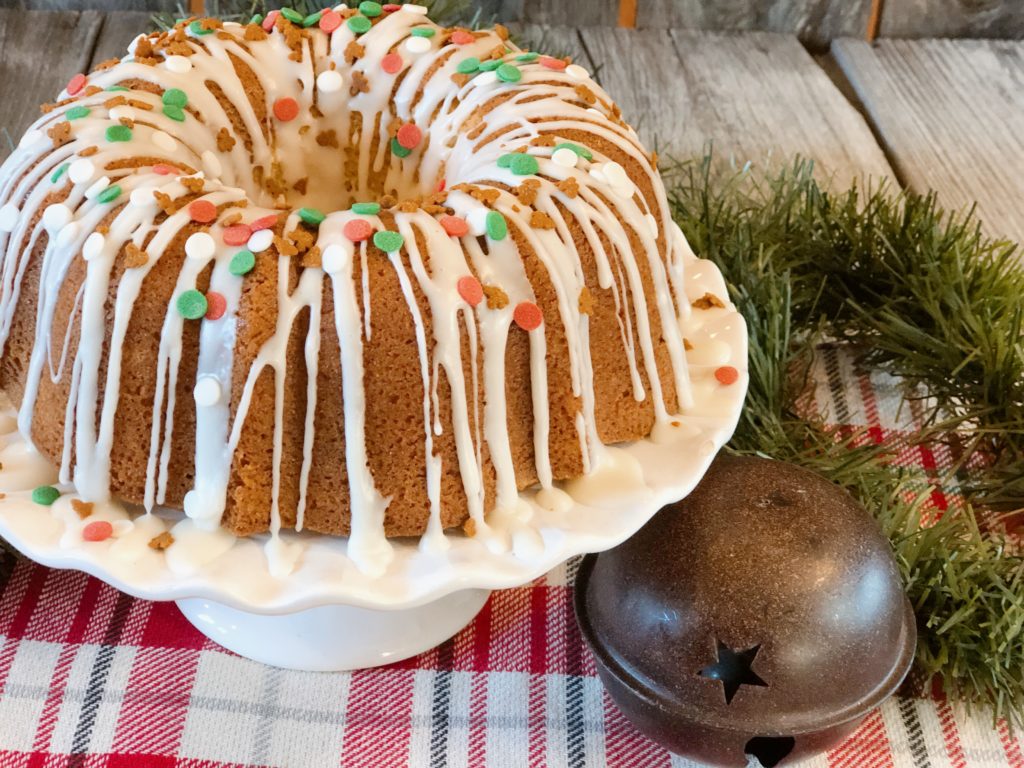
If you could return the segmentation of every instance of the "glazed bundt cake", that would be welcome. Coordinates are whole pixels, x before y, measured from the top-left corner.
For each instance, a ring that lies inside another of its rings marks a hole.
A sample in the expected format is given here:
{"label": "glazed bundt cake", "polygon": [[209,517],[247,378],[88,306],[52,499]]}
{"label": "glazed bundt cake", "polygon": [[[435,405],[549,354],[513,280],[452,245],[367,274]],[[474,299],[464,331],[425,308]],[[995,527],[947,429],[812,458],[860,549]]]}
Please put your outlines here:
{"label": "glazed bundt cake", "polygon": [[690,309],[681,290],[685,240],[672,221],[655,162],[610,99],[579,65],[517,48],[504,28],[482,31],[438,27],[416,6],[364,2],[303,17],[288,8],[243,25],[199,18],[135,40],[126,56],[74,77],[0,169],[0,243],[2,266],[0,384],[19,407],[19,427],[83,498],[182,508],[190,518],[243,535],[289,528],[342,535],[370,550],[388,537],[438,532],[461,524],[471,536],[493,516],[515,510],[520,489],[582,475],[594,465],[601,445],[645,437],[689,405],[689,381],[679,321]]}

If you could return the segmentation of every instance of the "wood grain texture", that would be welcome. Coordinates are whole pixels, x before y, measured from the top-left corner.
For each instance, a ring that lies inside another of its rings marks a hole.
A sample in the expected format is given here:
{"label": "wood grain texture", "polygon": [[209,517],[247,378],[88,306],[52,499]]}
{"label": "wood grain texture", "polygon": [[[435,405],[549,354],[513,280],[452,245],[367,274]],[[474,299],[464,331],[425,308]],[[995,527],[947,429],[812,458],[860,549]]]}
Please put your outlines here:
{"label": "wood grain texture", "polygon": [[91,10],[104,12],[115,11],[167,11],[174,12],[178,6],[176,0],[0,0],[0,3],[7,2],[12,6],[27,10]]}
{"label": "wood grain texture", "polygon": [[915,38],[938,37],[1011,38],[1016,39],[1024,38],[1024,3],[1019,0],[889,0],[885,5],[881,21],[880,34],[885,37]]}
{"label": "wood grain texture", "polygon": [[[2,126],[16,142],[28,126],[40,115],[39,104],[54,99],[73,74],[87,70],[101,24],[102,15],[94,11],[78,12],[26,12],[0,8],[0,102],[3,106]],[[0,160],[5,159],[11,150],[5,138],[0,140]]]}
{"label": "wood grain texture", "polygon": [[569,56],[578,63],[594,73],[594,63],[589,56],[581,39],[579,32],[576,28],[565,26],[550,26],[528,23],[513,23],[508,26],[516,41],[531,50],[558,57]]}
{"label": "wood grain texture", "polygon": [[617,26],[619,9],[618,0],[522,0],[522,15],[518,18],[522,21],[544,25],[603,26],[612,27]]}
{"label": "wood grain texture", "polygon": [[153,29],[150,13],[138,11],[105,15],[90,65],[94,66],[98,63],[111,58],[119,58],[126,55],[127,47],[132,40],[141,33],[147,32]]}
{"label": "wood grain texture", "polygon": [[580,33],[589,53],[598,64],[603,86],[613,95],[646,144],[665,154],[682,158],[700,155],[710,143],[718,155],[732,158],[737,164],[787,162],[797,153],[815,160],[822,178],[834,175],[840,185],[864,176],[891,176],[892,172],[863,117],[847,101],[794,36],[759,33],[732,35],[672,31],[583,28]]}
{"label": "wood grain texture", "polygon": [[882,39],[874,47],[857,40],[840,40],[833,42],[833,54],[863,104],[903,183],[917,190],[936,189],[944,206],[959,210],[977,201],[980,215],[991,233],[1024,241],[1024,43],[1004,41],[948,40],[903,41]]}

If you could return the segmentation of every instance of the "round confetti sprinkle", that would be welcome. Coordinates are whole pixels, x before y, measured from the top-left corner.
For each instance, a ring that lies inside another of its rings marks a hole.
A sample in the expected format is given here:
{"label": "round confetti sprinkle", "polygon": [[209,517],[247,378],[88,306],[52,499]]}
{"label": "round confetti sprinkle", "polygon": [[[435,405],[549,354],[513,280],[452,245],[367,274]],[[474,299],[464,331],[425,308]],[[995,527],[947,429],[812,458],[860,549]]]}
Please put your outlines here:
{"label": "round confetti sprinkle", "polygon": [[342,232],[345,237],[354,242],[361,242],[369,239],[372,235],[374,230],[371,224],[365,220],[359,219],[348,221],[344,226]]}
{"label": "round confetti sprinkle", "polygon": [[251,19],[249,23],[258,25],[262,24],[264,17],[262,14],[254,14]]}
{"label": "round confetti sprinkle", "polygon": [[119,185],[112,185],[107,187],[96,196],[99,203],[109,203],[119,198],[123,190]]}
{"label": "round confetti sprinkle", "polygon": [[96,180],[84,193],[86,199],[93,199],[99,195],[106,187],[110,185],[110,178],[105,176]]}
{"label": "round confetti sprinkle", "polygon": [[404,147],[400,144],[397,138],[392,138],[390,142],[390,147],[393,155],[400,158],[407,158],[413,151]]}
{"label": "round confetti sprinkle", "polygon": [[522,72],[516,65],[509,63],[503,63],[497,68],[496,73],[499,79],[508,83],[514,83],[520,81],[522,77]]}
{"label": "round confetti sprinkle", "polygon": [[69,179],[75,184],[87,183],[92,180],[95,174],[95,166],[93,162],[87,158],[83,158],[73,161],[68,170]]}
{"label": "round confetti sprinkle", "polygon": [[373,25],[370,19],[362,15],[356,15],[346,19],[346,26],[355,34],[360,35],[369,31]]}
{"label": "round confetti sprinkle", "polygon": [[278,223],[278,215],[274,214],[271,214],[257,219],[250,223],[249,227],[254,232],[273,228]]}
{"label": "round confetti sprinkle", "polygon": [[205,296],[208,306],[207,310],[204,316],[206,320],[218,320],[225,314],[227,306],[226,298],[221,293],[214,291],[208,291]]}
{"label": "round confetti sprinkle", "polygon": [[539,307],[532,302],[525,301],[519,303],[515,308],[513,315],[513,319],[518,326],[524,330],[528,331],[532,331],[539,327],[543,321],[543,316]]}
{"label": "round confetti sprinkle", "polygon": [[16,227],[20,217],[20,212],[17,207],[9,202],[0,208],[0,232],[12,232]]}
{"label": "round confetti sprinkle", "polygon": [[158,163],[153,166],[152,171],[159,175],[178,175],[181,171],[177,168],[168,164]]}
{"label": "round confetti sprinkle", "polygon": [[387,3],[382,5],[382,8],[385,12],[390,13],[401,10],[402,6],[400,4],[392,3]]}
{"label": "round confetti sprinkle", "polygon": [[348,260],[346,251],[340,244],[330,244],[322,252],[321,262],[323,270],[329,274],[337,274],[343,270]]}
{"label": "round confetti sprinkle", "polygon": [[105,132],[106,139],[110,142],[129,142],[132,138],[132,130],[126,126],[120,125],[108,126]]}
{"label": "round confetti sprinkle", "polygon": [[297,11],[289,7],[280,8],[280,15],[292,23],[298,24],[302,22],[303,16]]}
{"label": "round confetti sprinkle", "polygon": [[454,31],[449,38],[449,41],[454,44],[461,45],[469,44],[475,42],[476,38],[472,33],[462,29]]}
{"label": "round confetti sprinkle", "polygon": [[86,76],[80,73],[73,76],[68,83],[66,87],[66,90],[68,94],[73,96],[79,93],[85,87],[87,80]]}
{"label": "round confetti sprinkle", "polygon": [[162,104],[180,107],[185,107],[189,101],[187,95],[183,90],[176,88],[170,88],[163,93],[162,98]]}
{"label": "round confetti sprinkle", "polygon": [[200,223],[209,223],[215,220],[217,216],[217,209],[215,205],[208,200],[195,200],[189,204],[188,211],[190,218],[194,221]]}
{"label": "round confetti sprinkle", "polygon": [[202,20],[197,20],[192,22],[188,25],[188,29],[192,34],[200,36],[211,34],[214,30],[205,26]]}
{"label": "round confetti sprinkle", "polygon": [[307,207],[303,207],[297,212],[301,220],[305,223],[312,226],[318,226],[325,220],[325,214],[317,209]]}
{"label": "round confetti sprinkle", "polygon": [[577,164],[579,156],[570,149],[563,147],[554,151],[551,157],[552,161],[557,165],[567,168],[574,168]]}
{"label": "round confetti sprinkle", "polygon": [[55,233],[72,220],[73,214],[70,208],[63,204],[50,204],[44,211],[43,216],[43,224],[50,233]]}
{"label": "round confetti sprinkle", "polygon": [[406,40],[404,46],[410,53],[417,54],[427,53],[432,47],[430,40],[428,38],[416,36],[412,36]]}
{"label": "round confetti sprinkle", "polygon": [[457,289],[459,294],[470,306],[475,307],[483,300],[483,290],[479,281],[474,276],[464,276],[457,281]]}
{"label": "round confetti sprinkle", "polygon": [[442,227],[449,236],[458,237],[462,237],[469,233],[469,223],[463,218],[451,215],[445,215],[439,220]]}
{"label": "round confetti sprinkle", "polygon": [[109,92],[124,92],[130,90],[123,86],[117,85],[113,85],[115,86],[110,86],[103,90]]}
{"label": "round confetti sprinkle", "polygon": [[185,113],[183,109],[179,107],[171,105],[164,105],[162,109],[163,114],[169,118],[178,122],[184,122],[185,118]]}
{"label": "round confetti sprinkle", "polygon": [[172,55],[167,57],[164,61],[166,68],[170,71],[178,74],[182,74],[186,73],[192,69],[192,65],[188,57],[177,55]]}
{"label": "round confetti sprinkle", "polygon": [[396,53],[389,53],[382,58],[381,65],[383,71],[389,74],[397,74],[402,68],[404,63],[400,55]]}
{"label": "round confetti sprinkle", "polygon": [[145,207],[155,202],[153,194],[153,189],[149,187],[138,187],[129,194],[129,202],[134,207]]}
{"label": "round confetti sprinkle", "polygon": [[70,121],[84,118],[90,114],[91,110],[84,106],[79,105],[71,108],[65,113],[66,119]]}
{"label": "round confetti sprinkle", "polygon": [[425,6],[409,3],[405,4],[401,5],[401,10],[418,15],[428,15],[429,9]]}
{"label": "round confetti sprinkle", "polygon": [[614,161],[610,161],[605,163],[602,169],[606,180],[613,186],[617,187],[630,185],[631,181],[625,169],[618,163]]}
{"label": "round confetti sprinkle", "polygon": [[436,32],[435,28],[424,26],[412,28],[411,33],[414,37],[431,38],[435,36]]}
{"label": "round confetti sprinkle", "polygon": [[446,179],[441,178],[438,183],[436,189],[437,192],[443,192],[446,187]]}
{"label": "round confetti sprinkle", "polygon": [[273,10],[268,13],[266,17],[262,22],[262,26],[265,31],[270,32],[275,26],[277,18],[281,15],[279,10]]}
{"label": "round confetti sprinkle", "polygon": [[341,16],[333,10],[326,10],[320,18],[318,26],[321,30],[329,34],[333,32],[340,27],[342,20]]}
{"label": "round confetti sprinkle", "polygon": [[524,153],[517,153],[512,156],[509,166],[510,170],[516,175],[533,175],[537,173],[539,169],[539,165],[537,160],[534,156]]}
{"label": "round confetti sprinkle", "polygon": [[380,3],[369,0],[360,1],[358,8],[359,12],[368,17],[373,18],[381,15],[383,9]]}
{"label": "round confetti sprinkle", "polygon": [[266,250],[273,244],[274,234],[272,230],[262,230],[254,232],[247,245],[248,249],[253,251],[255,254]]}
{"label": "round confetti sprinkle", "polygon": [[407,149],[413,149],[421,143],[422,139],[422,132],[420,128],[412,123],[406,123],[400,127],[397,133],[397,139],[399,144]]}
{"label": "round confetti sprinkle", "polygon": [[222,390],[219,380],[214,376],[209,375],[199,376],[193,391],[194,401],[201,407],[209,407],[215,405],[220,401]]}
{"label": "round confetti sprinkle", "polygon": [[32,501],[37,504],[48,506],[52,505],[61,495],[57,489],[51,486],[38,486],[32,492]]}
{"label": "round confetti sprinkle", "polygon": [[343,85],[343,78],[341,74],[335,70],[326,70],[317,76],[316,84],[321,93],[332,93],[340,91]]}
{"label": "round confetti sprinkle", "polygon": [[113,537],[113,527],[111,523],[107,521],[95,521],[86,525],[82,531],[82,538],[88,542],[101,542]]}
{"label": "round confetti sprinkle", "polygon": [[182,293],[177,299],[176,306],[179,313],[185,318],[191,320],[196,320],[204,317],[208,309],[208,303],[206,297],[200,292],[194,289],[190,289]]}
{"label": "round confetti sprinkle", "polygon": [[375,233],[373,237],[373,242],[376,247],[385,252],[392,253],[399,251],[404,243],[404,237],[395,231],[383,230]]}
{"label": "round confetti sprinkle", "polygon": [[303,28],[307,28],[318,25],[323,15],[323,11],[318,11],[313,13],[312,13],[303,18],[301,25]]}
{"label": "round confetti sprinkle", "polygon": [[572,151],[578,156],[588,160],[593,160],[593,155],[591,151],[585,147],[571,142],[563,142],[555,145],[555,151],[562,149],[566,149]]}
{"label": "round confetti sprinkle", "polygon": [[546,68],[556,71],[561,71],[566,69],[567,65],[564,60],[555,58],[550,56],[541,56],[539,59],[539,63]]}
{"label": "round confetti sprinkle", "polygon": [[160,129],[151,133],[151,139],[156,146],[162,151],[170,153],[176,151],[178,146],[176,141],[168,134]]}
{"label": "round confetti sprinkle", "polygon": [[485,222],[486,232],[489,238],[496,241],[503,240],[508,234],[507,223],[504,216],[499,211],[489,211],[486,216]]}
{"label": "round confetti sprinkle", "polygon": [[480,70],[486,72],[490,72],[495,70],[502,65],[503,62],[499,59],[490,59],[492,60],[485,61],[480,64]]}
{"label": "round confetti sprinkle", "polygon": [[229,264],[229,272],[234,275],[238,276],[242,276],[249,273],[255,267],[255,256],[250,250],[241,250],[233,256]]}
{"label": "round confetti sprinkle", "polygon": [[106,243],[104,235],[98,232],[92,232],[83,244],[82,253],[83,258],[87,261],[92,261],[100,255]]}
{"label": "round confetti sprinkle", "polygon": [[589,79],[589,74],[587,70],[581,66],[574,64],[570,64],[565,69],[567,75],[574,79],[581,80]]}
{"label": "round confetti sprinkle", "polygon": [[293,120],[298,116],[299,110],[299,106],[295,99],[288,97],[283,97],[276,100],[273,105],[273,111],[276,118],[281,121],[286,122]]}
{"label": "round confetti sprinkle", "polygon": [[222,234],[222,238],[225,244],[231,246],[238,246],[245,245],[251,236],[252,232],[250,226],[243,223],[239,223],[226,227]]}
{"label": "round confetti sprinkle", "polygon": [[380,212],[381,208],[380,204],[375,202],[359,202],[351,205],[351,212],[361,215],[376,215]]}
{"label": "round confetti sprinkle", "polygon": [[50,182],[55,183],[67,172],[70,166],[70,163],[66,162],[60,165],[50,176]]}
{"label": "round confetti sprinkle", "polygon": [[185,251],[188,258],[200,260],[205,260],[210,258],[214,255],[216,248],[216,244],[212,237],[207,232],[198,232],[189,236],[185,244]]}
{"label": "round confetti sprinkle", "polygon": [[739,372],[734,366],[721,366],[715,370],[715,377],[718,381],[720,383],[727,386],[735,383],[739,378]]}
{"label": "round confetti sprinkle", "polygon": [[534,62],[539,58],[539,54],[535,52],[525,52],[516,56],[516,60],[522,62]]}
{"label": "round confetti sprinkle", "polygon": [[456,68],[458,73],[465,74],[471,74],[480,70],[481,64],[480,60],[476,57],[469,57],[462,60],[458,63]]}

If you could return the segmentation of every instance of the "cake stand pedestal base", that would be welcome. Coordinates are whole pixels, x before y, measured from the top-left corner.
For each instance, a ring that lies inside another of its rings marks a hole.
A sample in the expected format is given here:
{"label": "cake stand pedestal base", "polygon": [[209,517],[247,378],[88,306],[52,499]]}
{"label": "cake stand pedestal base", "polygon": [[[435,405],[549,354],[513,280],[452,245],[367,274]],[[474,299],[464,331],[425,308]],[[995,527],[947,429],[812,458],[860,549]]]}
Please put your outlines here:
{"label": "cake stand pedestal base", "polygon": [[249,613],[204,599],[178,599],[177,605],[189,622],[216,643],[244,657],[273,666],[308,671],[342,671],[380,666],[403,660],[428,650],[447,640],[470,622],[482,608],[490,595],[490,590],[470,589],[456,592],[418,607],[398,610],[378,610],[340,605],[329,605],[283,615],[265,615]]}

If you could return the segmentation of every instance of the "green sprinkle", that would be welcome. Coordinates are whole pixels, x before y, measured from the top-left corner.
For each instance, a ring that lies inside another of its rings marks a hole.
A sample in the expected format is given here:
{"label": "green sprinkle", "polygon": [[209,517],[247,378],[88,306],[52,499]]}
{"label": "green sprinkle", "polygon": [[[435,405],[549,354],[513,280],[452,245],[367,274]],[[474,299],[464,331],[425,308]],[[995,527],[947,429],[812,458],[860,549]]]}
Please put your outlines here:
{"label": "green sprinkle", "polygon": [[289,21],[296,24],[301,24],[304,17],[297,11],[289,7],[285,7],[280,10],[280,14]]}
{"label": "green sprinkle", "polygon": [[114,85],[106,88],[105,91],[110,92],[125,92],[129,90],[128,88],[120,85]]}
{"label": "green sprinkle", "polygon": [[59,166],[53,173],[50,178],[51,183],[56,183],[64,174],[67,170],[70,164],[66,162]]}
{"label": "green sprinkle", "polygon": [[65,116],[69,121],[84,118],[90,114],[91,110],[87,107],[78,105],[73,107],[66,112]]}
{"label": "green sprinkle", "polygon": [[208,309],[208,303],[206,298],[203,293],[193,288],[182,293],[179,297],[176,304],[178,310],[181,315],[187,319],[192,320],[196,320],[204,317]]}
{"label": "green sprinkle", "polygon": [[164,115],[178,122],[184,122],[185,118],[185,111],[180,107],[172,105],[164,105],[163,110]]}
{"label": "green sprinkle", "polygon": [[257,25],[261,24],[265,17],[261,14],[255,14],[251,19],[249,23],[252,24],[257,24]]}
{"label": "green sprinkle", "polygon": [[319,209],[303,207],[298,212],[300,219],[305,223],[314,226],[318,226],[325,220],[325,214],[318,210]]}
{"label": "green sprinkle", "polygon": [[120,124],[109,126],[106,130],[105,135],[108,142],[129,142],[132,138],[132,130],[126,126]]}
{"label": "green sprinkle", "polygon": [[176,88],[170,88],[162,94],[162,104],[183,108],[188,102],[187,94],[183,90]]}
{"label": "green sprinkle", "polygon": [[509,168],[513,157],[512,153],[500,156],[497,161],[497,166],[500,168]]}
{"label": "green sprinkle", "polygon": [[471,74],[480,70],[481,66],[480,60],[476,57],[469,57],[459,62],[456,68],[458,73],[465,74]]}
{"label": "green sprinkle", "polygon": [[397,138],[392,138],[390,144],[392,154],[400,158],[407,158],[412,152],[412,150],[402,146],[398,141]]}
{"label": "green sprinkle", "polygon": [[539,58],[539,54],[535,52],[526,52],[516,56],[516,61],[527,62],[531,62],[535,61]]}
{"label": "green sprinkle", "polygon": [[508,231],[505,217],[500,213],[496,211],[489,211],[485,219],[486,233],[491,240],[498,241],[505,239]]}
{"label": "green sprinkle", "polygon": [[381,209],[380,204],[375,202],[359,202],[351,205],[351,212],[361,215],[375,215],[379,213]]}
{"label": "green sprinkle", "polygon": [[365,0],[358,5],[359,12],[368,17],[373,18],[381,15],[383,11],[381,3]]}
{"label": "green sprinkle", "polygon": [[213,30],[205,28],[200,20],[196,20],[189,24],[189,31],[196,35],[206,35],[212,33]]}
{"label": "green sprinkle", "polygon": [[416,37],[431,38],[436,34],[436,30],[434,28],[426,26],[422,26],[411,29],[411,35]]}
{"label": "green sprinkle", "polygon": [[97,200],[101,203],[107,203],[116,200],[122,193],[122,188],[118,185],[112,185],[107,187],[97,195]]}
{"label": "green sprinkle", "polygon": [[521,70],[513,64],[508,63],[504,63],[497,68],[496,73],[499,79],[508,83],[514,83],[520,81],[522,76]]}
{"label": "green sprinkle", "polygon": [[307,28],[318,24],[324,12],[321,10],[306,16],[302,21],[302,27]]}
{"label": "green sprinkle", "polygon": [[234,255],[229,263],[229,270],[232,275],[241,276],[249,273],[255,267],[255,255],[247,249],[243,249]]}
{"label": "green sprinkle", "polygon": [[581,157],[587,160],[593,160],[593,153],[587,148],[577,144],[569,142],[558,143],[553,149],[552,152],[562,149],[569,149]]}
{"label": "green sprinkle", "polygon": [[502,65],[502,61],[497,59],[493,59],[487,61],[480,64],[479,68],[481,71],[488,72],[493,71],[497,69]]}
{"label": "green sprinkle", "polygon": [[537,159],[533,155],[522,153],[515,153],[511,158],[509,167],[514,174],[521,176],[538,174],[539,166]]}
{"label": "green sprinkle", "polygon": [[355,34],[363,34],[369,31],[372,26],[370,19],[365,16],[357,15],[349,18],[346,22],[347,27]]}
{"label": "green sprinkle", "polygon": [[32,500],[34,503],[46,506],[50,506],[60,497],[61,493],[55,488],[51,486],[38,486],[32,492]]}
{"label": "green sprinkle", "polygon": [[397,232],[385,230],[381,230],[376,232],[373,236],[373,242],[376,247],[383,251],[390,253],[396,252],[400,250],[404,242],[403,236]]}

